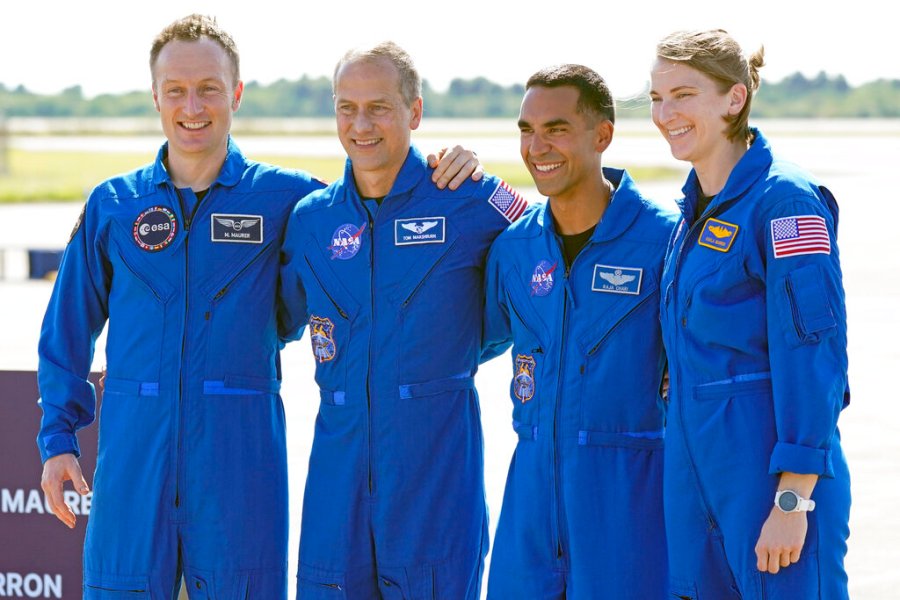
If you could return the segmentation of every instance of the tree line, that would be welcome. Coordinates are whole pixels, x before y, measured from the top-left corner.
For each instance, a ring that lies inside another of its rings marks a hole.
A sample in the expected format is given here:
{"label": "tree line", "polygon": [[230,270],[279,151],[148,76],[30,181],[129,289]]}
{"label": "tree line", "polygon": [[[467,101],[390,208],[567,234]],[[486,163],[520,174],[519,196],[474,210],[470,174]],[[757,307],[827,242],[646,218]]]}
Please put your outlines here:
{"label": "tree line", "polygon": [[[900,118],[900,80],[881,79],[858,86],[850,86],[843,76],[828,76],[823,72],[810,79],[798,72],[777,82],[764,81],[753,103],[753,116],[759,118]],[[85,97],[80,86],[73,86],[53,95],[36,94],[21,86],[10,88],[0,83],[0,115],[11,117],[144,117],[156,115],[147,91],[100,95],[90,98]],[[328,117],[333,115],[331,82],[329,78],[304,76],[295,80],[282,79],[266,85],[254,81],[246,85],[240,115],[250,118],[289,118]],[[451,118],[515,118],[525,89],[523,84],[504,86],[482,77],[471,79],[454,79],[446,91],[437,91],[423,81],[423,96],[427,113],[430,117]],[[650,109],[646,93],[617,100],[617,112],[620,117],[648,118]]]}

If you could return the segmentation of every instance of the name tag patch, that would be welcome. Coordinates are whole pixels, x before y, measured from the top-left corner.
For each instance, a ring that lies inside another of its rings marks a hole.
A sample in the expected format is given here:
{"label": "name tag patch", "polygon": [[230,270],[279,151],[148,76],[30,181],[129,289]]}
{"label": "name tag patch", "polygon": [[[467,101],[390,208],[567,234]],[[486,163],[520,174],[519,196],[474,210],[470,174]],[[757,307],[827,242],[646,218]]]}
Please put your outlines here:
{"label": "name tag patch", "polygon": [[263,215],[217,214],[211,214],[211,241],[216,242],[249,243],[259,244],[263,242]]}
{"label": "name tag patch", "polygon": [[395,246],[409,245],[439,243],[445,243],[445,226],[446,218],[442,216],[430,217],[399,219],[395,219]]}
{"label": "name tag patch", "polygon": [[592,291],[637,295],[640,293],[643,268],[636,268],[595,264],[593,276]]}
{"label": "name tag patch", "polygon": [[698,241],[699,245],[713,249],[722,252],[727,252],[733,243],[740,226],[711,218],[705,222]]}

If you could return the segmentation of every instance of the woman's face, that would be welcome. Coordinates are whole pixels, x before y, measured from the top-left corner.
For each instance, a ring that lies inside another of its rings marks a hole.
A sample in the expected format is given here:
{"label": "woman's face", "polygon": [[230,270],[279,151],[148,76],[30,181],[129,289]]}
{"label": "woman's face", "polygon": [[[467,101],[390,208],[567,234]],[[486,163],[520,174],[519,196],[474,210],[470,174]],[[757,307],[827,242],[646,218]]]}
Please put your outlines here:
{"label": "woman's face", "polygon": [[743,106],[744,100],[741,90],[735,91],[737,84],[724,93],[720,91],[715,81],[699,71],[682,63],[657,58],[651,72],[651,87],[650,91],[652,120],[669,144],[673,156],[677,159],[691,162],[695,167],[718,153],[730,144],[726,136],[727,124],[723,117],[738,113]]}

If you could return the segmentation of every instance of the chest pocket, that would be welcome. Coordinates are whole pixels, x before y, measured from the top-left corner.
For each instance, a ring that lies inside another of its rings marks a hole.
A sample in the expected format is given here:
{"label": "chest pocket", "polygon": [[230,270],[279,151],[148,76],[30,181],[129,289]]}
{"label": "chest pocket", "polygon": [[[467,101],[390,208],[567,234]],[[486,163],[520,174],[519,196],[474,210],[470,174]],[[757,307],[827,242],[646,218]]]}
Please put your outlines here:
{"label": "chest pocket", "polygon": [[[408,245],[394,245],[390,250],[391,263],[405,270],[392,292],[388,292],[392,305],[397,307],[397,346],[400,355],[399,374],[401,385],[416,384],[439,380],[465,373],[471,376],[474,372],[482,315],[482,270],[475,264],[472,251],[466,247],[467,240],[447,219],[443,243]],[[442,314],[449,315],[450,321],[442,320]]]}
{"label": "chest pocket", "polygon": [[359,304],[319,254],[314,251],[304,255],[306,270],[303,277],[307,300],[309,319],[307,325],[316,366],[315,379],[320,388],[322,401],[328,404],[343,404],[348,401],[345,395],[350,345],[352,341],[352,325],[360,309]]}
{"label": "chest pocket", "polygon": [[[513,339],[511,354],[513,375],[510,384],[510,397],[513,403],[513,426],[520,440],[536,440],[541,432],[540,416],[542,402],[552,401],[551,398],[544,399],[542,391],[556,389],[555,377],[552,382],[544,379],[551,373],[546,367],[546,357],[550,349],[544,341],[548,339],[547,328],[534,306],[534,297],[527,293],[522,283],[522,275],[514,268],[507,276],[505,282]],[[542,298],[541,301],[554,302],[551,298]]]}
{"label": "chest pocket", "polygon": [[178,325],[168,313],[175,304],[171,302],[176,296],[177,286],[164,274],[172,255],[155,256],[137,248],[130,240],[130,232],[126,235],[119,226],[114,226],[111,232],[112,245],[109,258],[113,266],[108,303],[109,315],[107,339],[107,355],[110,359],[109,369],[113,376],[157,382],[160,378],[160,363],[164,348],[164,342],[178,331]]}
{"label": "chest pocket", "polygon": [[626,432],[643,435],[662,430],[662,404],[659,394],[664,358],[658,313],[659,299],[659,282],[653,270],[645,268],[640,295],[619,294],[594,291],[587,300],[591,305],[591,313],[600,315],[592,324],[581,332],[576,341],[579,359],[581,416],[582,428],[589,439],[592,432]]}

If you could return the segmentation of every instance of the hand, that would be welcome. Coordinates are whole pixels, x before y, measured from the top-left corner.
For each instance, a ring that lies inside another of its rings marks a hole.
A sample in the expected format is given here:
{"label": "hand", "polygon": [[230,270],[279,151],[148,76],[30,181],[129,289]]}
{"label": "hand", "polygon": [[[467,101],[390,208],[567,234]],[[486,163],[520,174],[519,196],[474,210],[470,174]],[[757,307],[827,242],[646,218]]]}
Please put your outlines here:
{"label": "hand", "polygon": [[773,507],[768,518],[763,525],[755,550],[757,557],[757,567],[759,571],[777,574],[781,568],[787,567],[791,564],[798,562],[804,544],[808,526],[807,512],[784,513],[778,507]]}
{"label": "hand", "polygon": [[429,166],[433,168],[432,180],[440,190],[447,186],[452,190],[457,189],[469,176],[474,181],[478,181],[483,177],[484,171],[475,153],[456,144],[452,149],[443,148],[437,155],[429,154],[427,158]]}
{"label": "hand", "polygon": [[71,529],[75,527],[76,517],[71,508],[65,503],[63,490],[65,480],[72,481],[76,491],[83,496],[89,493],[89,488],[83,477],[78,460],[74,454],[62,454],[47,459],[44,464],[41,484],[47,503],[56,517]]}

